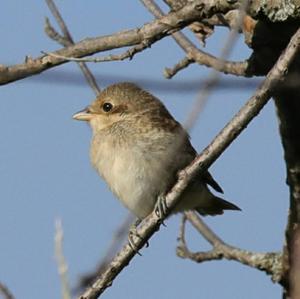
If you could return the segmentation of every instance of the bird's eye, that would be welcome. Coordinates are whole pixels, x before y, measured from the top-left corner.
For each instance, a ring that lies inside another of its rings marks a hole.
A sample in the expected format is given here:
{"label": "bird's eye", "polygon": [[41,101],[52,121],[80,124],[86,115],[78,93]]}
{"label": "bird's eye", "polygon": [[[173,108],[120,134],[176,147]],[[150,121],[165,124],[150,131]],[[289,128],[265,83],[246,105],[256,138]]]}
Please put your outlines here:
{"label": "bird's eye", "polygon": [[108,112],[112,110],[113,106],[111,103],[107,102],[103,104],[102,108],[104,112]]}

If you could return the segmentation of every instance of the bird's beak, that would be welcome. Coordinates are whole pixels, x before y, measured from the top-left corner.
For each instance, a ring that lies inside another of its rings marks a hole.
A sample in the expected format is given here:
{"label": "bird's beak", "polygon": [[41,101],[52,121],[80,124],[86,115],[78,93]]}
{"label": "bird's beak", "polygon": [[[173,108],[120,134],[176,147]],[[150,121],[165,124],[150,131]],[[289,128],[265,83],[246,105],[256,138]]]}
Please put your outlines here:
{"label": "bird's beak", "polygon": [[90,111],[89,108],[86,108],[78,112],[73,115],[73,119],[83,121],[90,121],[93,115]]}

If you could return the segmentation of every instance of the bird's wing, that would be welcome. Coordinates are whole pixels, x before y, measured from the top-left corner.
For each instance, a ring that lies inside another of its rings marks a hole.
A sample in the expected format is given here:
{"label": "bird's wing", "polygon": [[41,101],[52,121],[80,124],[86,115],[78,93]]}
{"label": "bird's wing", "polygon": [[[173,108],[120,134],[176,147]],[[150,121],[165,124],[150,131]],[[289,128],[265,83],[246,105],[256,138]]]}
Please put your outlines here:
{"label": "bird's wing", "polygon": [[[202,179],[206,184],[210,185],[213,189],[217,191],[217,192],[224,193],[222,189],[218,183],[217,183],[209,172],[208,170],[206,171],[205,171],[203,175],[201,175],[200,179]],[[190,154],[193,158],[193,159],[196,157],[197,153],[196,151],[191,144],[189,138],[188,134],[186,133],[185,137],[184,146],[184,150]]]}
{"label": "bird's wing", "polygon": [[[197,153],[190,141],[189,134],[185,130],[169,113],[166,109],[164,110],[159,110],[160,114],[156,114],[152,113],[151,116],[152,120],[152,124],[157,124],[157,119],[159,119],[159,127],[166,131],[173,132],[178,129],[179,134],[175,136],[179,136],[183,139],[180,141],[182,150],[184,154],[184,159],[181,160],[182,164],[180,168],[184,168],[188,164],[196,157]],[[205,171],[199,178],[218,192],[223,193],[223,191],[219,184],[217,183],[209,172],[210,171]],[[178,170],[177,167],[174,171],[175,177]],[[164,124],[163,127],[160,125]],[[198,179],[198,176],[195,177]]]}
{"label": "bird's wing", "polygon": [[215,190],[221,193],[224,193],[222,189],[218,183],[217,183],[209,172],[210,171],[206,171],[202,177],[203,178],[205,183],[209,185]]}

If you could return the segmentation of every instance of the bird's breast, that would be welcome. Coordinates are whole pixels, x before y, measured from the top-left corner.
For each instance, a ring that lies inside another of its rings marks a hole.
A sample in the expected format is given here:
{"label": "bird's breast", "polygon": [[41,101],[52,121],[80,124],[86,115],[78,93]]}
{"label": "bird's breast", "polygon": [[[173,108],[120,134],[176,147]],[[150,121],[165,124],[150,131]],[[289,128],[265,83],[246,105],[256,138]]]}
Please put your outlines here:
{"label": "bird's breast", "polygon": [[170,174],[163,165],[165,158],[161,153],[154,153],[133,144],[121,144],[114,142],[108,138],[104,141],[99,138],[93,138],[91,149],[91,160],[93,165],[101,176],[107,183],[113,192],[122,202],[125,206],[131,210],[134,214],[140,218],[146,217],[153,209],[158,195],[166,190],[169,180]]}

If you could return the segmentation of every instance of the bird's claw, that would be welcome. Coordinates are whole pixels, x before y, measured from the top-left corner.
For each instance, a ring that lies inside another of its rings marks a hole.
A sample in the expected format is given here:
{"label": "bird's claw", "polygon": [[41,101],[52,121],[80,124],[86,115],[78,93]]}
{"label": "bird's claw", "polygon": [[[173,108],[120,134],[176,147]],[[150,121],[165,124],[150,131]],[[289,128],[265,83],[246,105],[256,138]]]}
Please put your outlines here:
{"label": "bird's claw", "polygon": [[156,214],[162,221],[161,223],[165,226],[164,222],[163,221],[162,219],[166,216],[168,212],[168,208],[166,202],[165,196],[163,195],[159,195],[157,201],[155,205],[155,212]]}
{"label": "bird's claw", "polygon": [[[142,220],[141,219],[137,219],[131,226],[129,230],[128,239],[128,241],[129,245],[134,252],[141,256],[143,255],[139,252],[139,251],[134,241],[134,238],[137,238],[142,239],[142,237],[138,234],[137,229],[138,225],[140,224]],[[147,247],[149,246],[149,242],[147,241],[145,245]]]}

